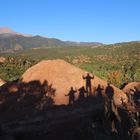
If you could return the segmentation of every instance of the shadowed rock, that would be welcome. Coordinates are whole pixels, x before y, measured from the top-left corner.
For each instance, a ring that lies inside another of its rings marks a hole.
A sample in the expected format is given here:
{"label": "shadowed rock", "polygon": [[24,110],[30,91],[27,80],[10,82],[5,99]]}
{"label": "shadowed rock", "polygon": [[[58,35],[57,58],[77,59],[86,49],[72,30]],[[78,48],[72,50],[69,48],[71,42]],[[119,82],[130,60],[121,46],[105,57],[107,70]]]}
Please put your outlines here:
{"label": "shadowed rock", "polygon": [[[42,61],[28,69],[22,76],[22,82],[26,82],[27,83],[31,81],[38,80],[42,83],[46,80],[47,80],[49,84],[50,84],[56,89],[56,93],[54,99],[55,104],[59,105],[62,104],[68,104],[68,98],[64,95],[67,94],[69,91],[70,87],[73,87],[77,89],[82,88],[80,87],[85,86],[85,82],[83,79],[83,75],[86,75],[87,73],[87,72],[68,63],[63,60],[59,60],[59,59],[57,60],[46,60]],[[116,105],[121,105],[123,99],[124,102],[127,101],[127,98],[124,92],[112,85],[111,86],[113,87],[114,91],[114,95],[113,97]],[[100,84],[103,88],[103,91],[104,93],[107,86],[107,82],[101,79],[94,75],[94,79],[92,79],[92,96],[94,94],[93,89],[96,89]],[[78,93],[76,93],[76,100],[78,97]]]}

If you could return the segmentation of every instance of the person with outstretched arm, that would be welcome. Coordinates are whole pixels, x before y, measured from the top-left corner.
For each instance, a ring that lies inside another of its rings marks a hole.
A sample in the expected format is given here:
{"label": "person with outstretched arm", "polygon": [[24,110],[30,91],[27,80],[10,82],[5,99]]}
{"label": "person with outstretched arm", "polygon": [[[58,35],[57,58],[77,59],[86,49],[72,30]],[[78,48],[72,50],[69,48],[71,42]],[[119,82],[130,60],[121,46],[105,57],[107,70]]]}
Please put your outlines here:
{"label": "person with outstretched arm", "polygon": [[71,87],[69,93],[66,95],[64,96],[69,96],[69,105],[72,104],[74,104],[75,98],[75,94],[77,91],[78,90],[74,90],[73,87]]}
{"label": "person with outstretched arm", "polygon": [[84,76],[83,74],[83,79],[86,80],[86,90],[87,96],[91,96],[91,91],[92,93],[91,86],[92,88],[91,81],[93,78],[94,80],[94,76],[90,76],[89,72],[88,74],[87,72],[87,76]]}

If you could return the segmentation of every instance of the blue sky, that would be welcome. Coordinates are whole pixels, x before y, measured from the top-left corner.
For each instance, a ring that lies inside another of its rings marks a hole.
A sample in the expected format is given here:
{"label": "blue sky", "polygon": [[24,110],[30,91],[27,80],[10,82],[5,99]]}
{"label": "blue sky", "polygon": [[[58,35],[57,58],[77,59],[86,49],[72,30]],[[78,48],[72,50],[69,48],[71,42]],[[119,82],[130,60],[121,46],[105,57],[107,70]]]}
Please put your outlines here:
{"label": "blue sky", "polygon": [[41,35],[45,36],[58,38],[63,40],[80,41],[91,41],[96,42],[94,41],[105,43],[114,43],[119,42],[136,40],[140,40],[140,0],[0,0],[0,26],[8,27],[18,32],[23,33],[37,35]]}

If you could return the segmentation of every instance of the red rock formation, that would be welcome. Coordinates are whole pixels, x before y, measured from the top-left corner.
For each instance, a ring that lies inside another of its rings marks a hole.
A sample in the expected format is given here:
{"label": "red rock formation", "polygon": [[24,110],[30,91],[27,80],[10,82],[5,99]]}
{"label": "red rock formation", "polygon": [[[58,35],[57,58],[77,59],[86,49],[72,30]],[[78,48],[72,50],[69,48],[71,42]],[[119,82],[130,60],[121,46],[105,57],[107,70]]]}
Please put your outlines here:
{"label": "red rock formation", "polygon": [[0,64],[4,63],[5,61],[6,63],[6,58],[4,57],[0,57]]}
{"label": "red rock formation", "polygon": [[4,80],[0,79],[0,86],[4,85],[6,82]]}
{"label": "red rock formation", "polygon": [[[83,75],[87,74],[87,72],[68,63],[63,60],[49,60],[45,61],[42,61],[39,63],[35,65],[30,68],[23,74],[22,78],[22,82],[26,82],[27,83],[31,81],[38,80],[43,84],[44,81],[47,80],[49,84],[52,84],[52,87],[56,89],[55,97],[54,98],[55,104],[59,105],[62,104],[68,104],[68,97],[64,95],[66,95],[69,91],[71,86],[77,89],[78,89],[84,85],[85,85],[85,82],[82,77],[83,77]],[[112,85],[112,86],[114,90],[114,98],[113,96],[116,105],[120,105],[122,102],[121,100],[127,101],[127,98],[124,92]],[[93,89],[97,88],[99,84],[105,89],[107,85],[107,82],[95,76],[94,75],[94,79],[92,81],[92,89]],[[76,96],[78,96],[78,93],[76,93]]]}
{"label": "red rock formation", "polygon": [[140,82],[131,82],[127,84],[123,89],[124,92],[129,94],[133,94],[133,91],[135,91],[134,87],[135,89],[135,87],[139,89],[140,89]]}

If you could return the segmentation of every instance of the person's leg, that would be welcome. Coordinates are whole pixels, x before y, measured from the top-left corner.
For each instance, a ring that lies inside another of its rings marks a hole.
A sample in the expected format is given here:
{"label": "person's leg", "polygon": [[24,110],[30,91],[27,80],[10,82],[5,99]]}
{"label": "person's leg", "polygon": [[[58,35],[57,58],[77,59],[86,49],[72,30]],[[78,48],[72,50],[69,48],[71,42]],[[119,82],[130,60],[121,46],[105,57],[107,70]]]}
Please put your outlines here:
{"label": "person's leg", "polygon": [[86,84],[86,92],[88,98],[88,86]]}
{"label": "person's leg", "polygon": [[69,97],[69,106],[71,103],[71,99]]}
{"label": "person's leg", "polygon": [[89,86],[89,96],[91,96],[91,91],[92,93],[91,89],[91,86]]}

